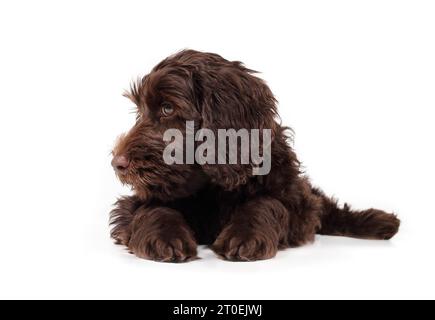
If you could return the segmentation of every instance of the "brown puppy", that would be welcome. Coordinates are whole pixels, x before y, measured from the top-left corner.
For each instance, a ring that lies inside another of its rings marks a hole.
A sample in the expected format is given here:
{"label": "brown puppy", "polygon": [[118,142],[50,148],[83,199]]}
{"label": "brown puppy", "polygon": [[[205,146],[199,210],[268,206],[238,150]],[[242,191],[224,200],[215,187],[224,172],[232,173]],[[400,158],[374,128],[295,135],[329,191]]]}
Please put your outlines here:
{"label": "brown puppy", "polygon": [[[274,257],[279,249],[299,246],[314,240],[315,233],[373,239],[389,239],[397,233],[400,222],[395,216],[376,209],[353,211],[346,205],[341,209],[336,202],[311,186],[308,180],[300,174],[297,157],[287,142],[286,129],[275,120],[277,114],[275,98],[267,85],[239,62],[230,62],[215,54],[186,50],[165,59],[140,81],[134,85],[127,95],[137,106],[137,120],[130,132],[120,138],[113,152],[114,156],[112,163],[120,180],[131,186],[136,195],[120,198],[111,214],[112,236],[117,242],[126,246],[138,257],[155,260],[177,262],[186,261],[196,258],[196,244],[208,244],[221,258],[238,261],[250,261]],[[186,120],[194,121],[196,129],[207,128],[214,132],[220,129],[271,129],[271,169],[268,175],[253,175],[252,164],[180,164],[167,164],[163,159],[163,152],[167,144],[163,138],[165,130],[175,128],[185,133]]]}

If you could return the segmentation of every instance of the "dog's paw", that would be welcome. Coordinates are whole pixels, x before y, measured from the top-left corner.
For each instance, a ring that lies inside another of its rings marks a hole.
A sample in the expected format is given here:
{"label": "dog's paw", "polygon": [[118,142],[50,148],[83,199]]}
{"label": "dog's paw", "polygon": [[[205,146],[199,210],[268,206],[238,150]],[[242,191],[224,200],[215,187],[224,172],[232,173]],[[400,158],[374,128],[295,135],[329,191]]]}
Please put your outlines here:
{"label": "dog's paw", "polygon": [[115,208],[111,211],[110,216],[110,224],[112,227],[111,233],[111,237],[114,239],[116,244],[127,245],[130,239],[131,233],[131,223],[134,217],[135,211],[139,208],[142,203],[137,197],[133,196],[127,196],[119,199],[115,204]]}
{"label": "dog's paw", "polygon": [[111,236],[115,243],[115,244],[120,245],[127,245],[129,241],[131,233],[130,234],[130,229],[128,226],[122,225],[118,225],[112,229]]}
{"label": "dog's paw", "polygon": [[220,258],[231,261],[252,261],[269,259],[274,257],[278,250],[278,246],[275,242],[262,232],[256,232],[254,231],[238,233],[236,229],[231,227],[226,229],[221,233],[212,246],[213,250]]}
{"label": "dog's paw", "polygon": [[187,231],[181,228],[178,230],[163,230],[160,232],[144,233],[139,230],[132,234],[128,247],[131,253],[140,258],[162,262],[186,262],[197,259],[197,245],[192,235]]}

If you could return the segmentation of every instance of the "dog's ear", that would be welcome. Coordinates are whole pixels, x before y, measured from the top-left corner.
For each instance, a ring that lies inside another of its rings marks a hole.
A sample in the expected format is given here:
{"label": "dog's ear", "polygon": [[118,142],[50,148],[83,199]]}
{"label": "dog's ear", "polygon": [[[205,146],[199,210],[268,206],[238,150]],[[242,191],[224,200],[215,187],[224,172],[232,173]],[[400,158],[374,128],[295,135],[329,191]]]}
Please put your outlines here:
{"label": "dog's ear", "polygon": [[198,68],[192,74],[194,89],[198,100],[199,108],[203,118],[204,125],[209,128],[221,125],[223,129],[230,127],[236,129],[240,128],[253,129],[261,129],[266,128],[271,129],[276,125],[275,118],[277,117],[276,100],[268,86],[263,80],[255,76],[256,71],[245,68],[240,62],[234,62],[219,67],[212,67],[203,66]]}
{"label": "dog's ear", "polygon": [[[193,85],[195,92],[197,106],[202,118],[201,128],[211,130],[216,138],[215,145],[217,151],[218,143],[218,129],[233,129],[238,130],[245,129],[249,132],[253,129],[259,129],[261,140],[263,129],[271,129],[272,140],[278,126],[275,119],[277,115],[275,98],[269,88],[264,81],[253,75],[254,71],[248,69],[238,62],[230,62],[217,67],[210,67],[206,65],[200,67],[192,73]],[[213,181],[228,190],[234,189],[241,185],[246,183],[253,174],[253,163],[240,164],[240,141],[238,141],[238,164],[228,164],[228,149],[225,153],[227,164],[218,164],[218,150],[215,155],[215,164],[203,164],[203,171],[210,176]]]}

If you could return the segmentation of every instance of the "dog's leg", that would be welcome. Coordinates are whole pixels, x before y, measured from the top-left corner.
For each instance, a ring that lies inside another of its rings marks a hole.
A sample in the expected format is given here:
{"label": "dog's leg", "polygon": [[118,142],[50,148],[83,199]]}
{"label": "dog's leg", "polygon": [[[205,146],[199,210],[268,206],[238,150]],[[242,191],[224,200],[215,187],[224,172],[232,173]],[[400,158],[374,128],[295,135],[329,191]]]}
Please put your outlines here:
{"label": "dog's leg", "polygon": [[219,257],[233,261],[250,261],[268,259],[274,257],[283,242],[286,242],[286,237],[288,222],[288,212],[282,203],[275,199],[266,197],[249,201],[238,207],[233,213],[229,223],[223,229],[212,246],[212,248]]}
{"label": "dog's leg", "polygon": [[192,231],[185,221],[181,213],[175,210],[164,207],[159,207],[149,208],[143,206],[136,210],[134,217],[131,223],[131,237],[128,246],[129,250],[137,256],[146,259],[165,262],[183,262],[195,259],[197,255],[197,245]]}
{"label": "dog's leg", "polygon": [[135,211],[143,204],[136,196],[126,196],[119,199],[115,204],[115,208],[111,211],[110,216],[110,225],[113,226],[111,233],[111,237],[115,240],[116,244],[120,244],[127,245],[130,239],[131,233],[131,223],[133,219]]}

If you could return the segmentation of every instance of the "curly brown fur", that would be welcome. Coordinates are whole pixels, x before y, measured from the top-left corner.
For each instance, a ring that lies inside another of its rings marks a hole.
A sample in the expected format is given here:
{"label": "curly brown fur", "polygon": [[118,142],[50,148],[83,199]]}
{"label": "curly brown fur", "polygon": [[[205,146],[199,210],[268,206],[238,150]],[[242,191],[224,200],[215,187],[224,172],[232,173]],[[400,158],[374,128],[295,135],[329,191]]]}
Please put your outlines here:
{"label": "curly brown fur", "polygon": [[[112,236],[117,242],[126,246],[139,257],[153,260],[180,262],[196,258],[196,244],[207,244],[223,259],[238,261],[249,261],[273,258],[279,249],[299,246],[314,240],[315,233],[374,239],[389,239],[397,233],[400,223],[396,216],[377,210],[353,211],[346,205],[342,208],[320,191],[312,187],[308,179],[301,175],[297,157],[288,143],[287,128],[280,125],[277,121],[276,101],[268,86],[241,63],[228,61],[216,54],[185,50],[162,61],[146,76],[132,86],[131,91],[125,94],[137,105],[137,121],[131,130],[120,138],[112,154],[127,163],[125,170],[118,171],[119,180],[132,187],[135,196],[120,198],[111,214]],[[197,128],[207,128],[215,132],[219,129],[270,129],[272,133],[272,158],[270,174],[263,176],[252,175],[252,164],[179,164],[169,165],[164,163],[162,155],[165,145],[163,134],[167,128],[175,128],[185,131],[185,120],[194,120]],[[162,106],[168,104],[174,108],[170,116],[164,114]]]}

